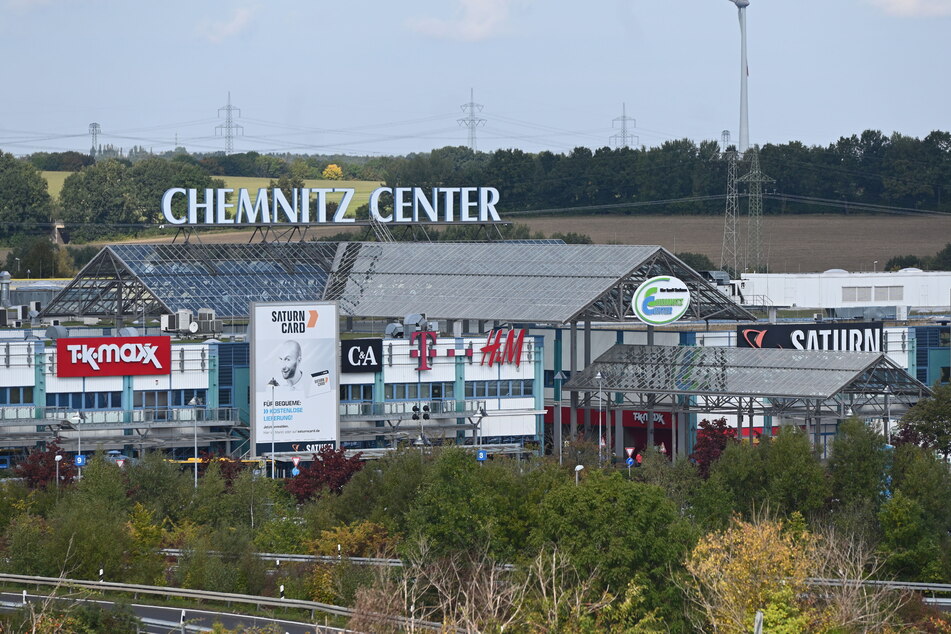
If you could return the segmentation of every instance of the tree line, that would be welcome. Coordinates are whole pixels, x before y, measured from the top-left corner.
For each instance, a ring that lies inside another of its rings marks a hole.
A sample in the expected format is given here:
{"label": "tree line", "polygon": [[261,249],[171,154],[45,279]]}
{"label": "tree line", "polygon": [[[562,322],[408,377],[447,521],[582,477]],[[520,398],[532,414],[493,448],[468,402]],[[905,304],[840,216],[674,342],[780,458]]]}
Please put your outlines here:
{"label": "tree line", "polygon": [[[495,186],[501,191],[500,211],[505,213],[545,211],[623,214],[722,214],[728,161],[717,142],[678,139],[654,147],[589,149],[580,147],[563,154],[506,149],[484,154],[464,147],[446,147],[425,153],[385,157],[265,155],[254,152],[231,154],[189,154],[182,149],[159,156],[140,150],[127,156],[97,160],[75,152],[38,153],[21,160],[5,153],[0,158],[0,240],[57,218],[66,221],[77,240],[101,237],[108,227],[129,234],[129,227],[159,222],[159,202],[162,191],[172,186],[205,188],[219,186],[219,176],[257,176],[290,183],[325,177],[331,165],[334,178],[379,181],[391,186]],[[866,213],[889,208],[951,212],[951,197],[944,190],[951,181],[951,133],[936,131],[921,139],[869,130],[825,146],[807,146],[798,142],[764,145],[759,151],[762,170],[776,182],[767,185],[764,213]],[[57,201],[50,198],[39,170],[72,170]],[[740,175],[749,166],[741,160]]]}
{"label": "tree line", "polygon": [[[872,578],[951,583],[951,472],[945,458],[949,450],[949,388],[943,388],[906,417],[894,446],[857,418],[844,422],[827,459],[821,460],[800,428],[786,427],[774,438],[741,443],[724,421],[703,421],[691,460],[670,461],[660,451],[646,451],[638,468],[599,464],[597,446],[577,442],[566,449],[564,465],[552,458],[495,458],[479,464],[472,452],[456,447],[405,448],[377,461],[363,462],[327,447],[293,478],[273,481],[229,460],[207,460],[196,488],[191,475],[156,452],[122,468],[97,456],[76,482],[74,469],[63,460],[56,482],[55,445],[34,452],[18,469],[19,480],[0,481],[0,568],[11,573],[95,579],[101,567],[106,580],[274,596],[282,584],[288,596],[353,607],[356,613],[348,626],[359,631],[395,631],[380,615],[399,615],[479,632],[749,632],[759,611],[769,632],[948,632],[951,621],[911,596],[861,582]],[[353,566],[347,563],[284,564],[272,571],[254,552],[401,558],[402,568]],[[184,551],[173,567],[158,550],[173,547]],[[816,588],[812,578],[837,579],[838,585]]]}

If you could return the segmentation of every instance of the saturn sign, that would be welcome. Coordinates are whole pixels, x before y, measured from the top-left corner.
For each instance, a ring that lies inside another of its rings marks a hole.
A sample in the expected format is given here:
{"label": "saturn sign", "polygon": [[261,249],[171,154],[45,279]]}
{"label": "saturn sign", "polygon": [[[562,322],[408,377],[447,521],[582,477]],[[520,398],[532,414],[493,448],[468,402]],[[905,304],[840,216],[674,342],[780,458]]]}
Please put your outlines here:
{"label": "saturn sign", "polygon": [[650,325],[664,325],[680,319],[686,312],[689,306],[690,298],[690,292],[685,283],[675,277],[665,276],[658,276],[644,281],[636,290],[632,300],[632,308],[638,319]]}

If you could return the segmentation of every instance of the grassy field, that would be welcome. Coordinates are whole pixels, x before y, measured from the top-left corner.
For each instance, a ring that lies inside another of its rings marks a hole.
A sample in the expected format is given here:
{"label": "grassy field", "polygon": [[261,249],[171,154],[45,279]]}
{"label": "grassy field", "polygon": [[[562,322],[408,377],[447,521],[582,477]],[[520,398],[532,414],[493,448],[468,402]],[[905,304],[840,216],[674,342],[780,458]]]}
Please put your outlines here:
{"label": "grassy field", "polygon": [[48,188],[50,195],[57,200],[62,189],[65,179],[74,172],[52,171],[42,171],[41,173],[48,183]]}
{"label": "grassy field", "polygon": [[[312,188],[350,188],[355,190],[353,199],[350,204],[350,208],[354,209],[368,202],[370,193],[382,183],[371,181],[352,181],[348,180],[332,181],[313,179],[309,179],[305,181],[305,186]],[[272,179],[268,178],[240,177],[220,177],[228,188],[256,190],[262,188],[268,188]],[[58,198],[65,180],[72,172],[45,171],[41,173],[47,181],[50,194],[54,198]],[[339,202],[341,195],[328,194],[328,200]]]}
{"label": "grassy field", "polygon": [[[352,211],[361,205],[368,203],[370,194],[375,189],[381,186],[381,183],[372,181],[357,181],[345,180],[333,181],[314,179],[306,179],[305,186],[311,188],[349,188],[355,190],[353,198],[349,206]],[[268,178],[238,177],[225,176],[220,178],[225,181],[227,187],[235,189],[245,188],[251,190],[255,190],[268,187],[272,179]],[[328,201],[340,201],[342,194],[327,194]]]}

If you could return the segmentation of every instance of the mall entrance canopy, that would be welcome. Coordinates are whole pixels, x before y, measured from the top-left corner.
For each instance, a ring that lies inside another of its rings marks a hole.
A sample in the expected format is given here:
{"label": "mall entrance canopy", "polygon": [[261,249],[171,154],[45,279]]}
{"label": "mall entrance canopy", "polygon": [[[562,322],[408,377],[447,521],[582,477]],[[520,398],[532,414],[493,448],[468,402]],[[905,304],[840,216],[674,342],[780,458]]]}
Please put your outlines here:
{"label": "mall entrance canopy", "polygon": [[[708,347],[617,345],[609,349],[589,366],[573,375],[563,388],[571,392],[599,392],[615,395],[611,406],[678,413],[734,414],[741,426],[745,415],[751,426],[753,417],[779,417],[783,420],[804,421],[817,440],[822,428],[822,419],[838,421],[850,417],[892,419],[932,392],[884,354],[865,352]],[[685,435],[681,451],[690,445]]]}

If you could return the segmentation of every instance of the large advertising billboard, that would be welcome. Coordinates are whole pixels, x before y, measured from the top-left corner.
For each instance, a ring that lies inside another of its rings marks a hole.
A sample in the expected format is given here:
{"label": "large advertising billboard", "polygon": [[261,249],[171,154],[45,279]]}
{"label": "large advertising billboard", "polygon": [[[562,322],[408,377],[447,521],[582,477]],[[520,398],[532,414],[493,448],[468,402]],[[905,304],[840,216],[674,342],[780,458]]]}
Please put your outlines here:
{"label": "large advertising billboard", "polygon": [[115,337],[59,338],[57,342],[57,377],[85,377],[151,375],[170,375],[170,336],[149,336],[147,337]]}
{"label": "large advertising billboard", "polygon": [[251,366],[253,429],[256,455],[270,454],[272,445],[276,452],[316,452],[322,444],[337,442],[339,426],[339,335],[336,303],[331,302],[283,302],[279,303],[253,303],[251,319]]}
{"label": "large advertising billboard", "polygon": [[781,348],[803,350],[853,351],[862,352],[883,352],[883,326],[881,322],[869,323],[829,323],[819,322],[803,324],[768,324],[737,327],[737,346],[743,348]]}

